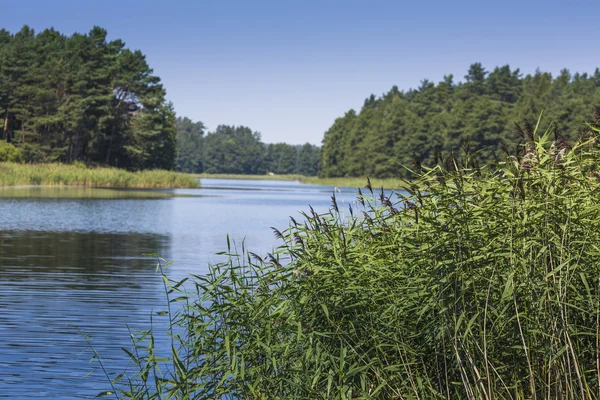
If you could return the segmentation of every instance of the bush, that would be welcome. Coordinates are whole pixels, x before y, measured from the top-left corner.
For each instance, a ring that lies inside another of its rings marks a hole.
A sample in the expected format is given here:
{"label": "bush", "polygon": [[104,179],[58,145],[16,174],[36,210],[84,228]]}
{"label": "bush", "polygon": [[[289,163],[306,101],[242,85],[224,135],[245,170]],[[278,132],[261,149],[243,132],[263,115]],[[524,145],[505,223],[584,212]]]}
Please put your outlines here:
{"label": "bush", "polygon": [[23,155],[20,149],[17,148],[13,145],[2,140],[0,140],[0,162],[11,162],[22,163],[24,159]]}
{"label": "bush", "polygon": [[[213,266],[208,276],[195,276],[193,283],[169,282],[170,303],[183,300],[186,306],[170,315],[172,352],[166,359],[159,358],[148,332],[136,339],[138,375],[122,392],[126,397],[262,399],[389,398],[516,399],[537,398],[570,399],[599,398],[600,313],[600,196],[597,139],[584,140],[571,147],[561,138],[550,144],[548,132],[533,141],[537,133],[526,127],[524,155],[479,170],[468,155],[460,160],[450,156],[442,166],[424,170],[415,181],[406,182],[408,193],[397,193],[390,199],[382,192],[378,197],[361,195],[347,216],[333,198],[333,207],[327,214],[307,213],[303,224],[293,222],[288,230],[275,233],[284,243],[275,254],[265,258],[229,247],[229,261]],[[161,360],[169,360],[168,374],[160,374]]]}
{"label": "bush", "polygon": [[76,160],[72,162],[72,166],[79,169],[85,169],[89,168],[87,166],[84,162],[77,160]]}

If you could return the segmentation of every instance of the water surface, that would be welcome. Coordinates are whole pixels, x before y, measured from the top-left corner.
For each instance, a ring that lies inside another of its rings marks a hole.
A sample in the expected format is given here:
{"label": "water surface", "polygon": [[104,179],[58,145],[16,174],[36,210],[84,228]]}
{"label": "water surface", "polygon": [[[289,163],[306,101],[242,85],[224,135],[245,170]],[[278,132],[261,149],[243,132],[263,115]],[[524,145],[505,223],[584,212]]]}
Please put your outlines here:
{"label": "water surface", "polygon": [[238,244],[244,240],[246,247],[258,254],[265,254],[278,245],[270,227],[288,228],[290,215],[300,220],[299,211],[307,211],[310,204],[319,212],[325,212],[331,203],[331,195],[334,191],[344,207],[355,200],[356,190],[306,185],[295,182],[202,179],[202,189],[170,190],[121,190],[78,188],[50,188],[28,187],[0,189],[0,397],[13,399],[46,398],[57,399],[90,398],[110,387],[96,364],[89,362],[92,353],[79,331],[92,335],[93,344],[111,370],[120,372],[127,367],[127,358],[121,349],[130,347],[127,325],[136,330],[148,328],[150,313],[165,309],[165,299],[162,281],[156,272],[156,260],[143,254],[154,253],[175,262],[168,272],[171,278],[180,279],[188,275],[206,273],[209,263],[221,260],[215,253],[225,250],[227,233]]}

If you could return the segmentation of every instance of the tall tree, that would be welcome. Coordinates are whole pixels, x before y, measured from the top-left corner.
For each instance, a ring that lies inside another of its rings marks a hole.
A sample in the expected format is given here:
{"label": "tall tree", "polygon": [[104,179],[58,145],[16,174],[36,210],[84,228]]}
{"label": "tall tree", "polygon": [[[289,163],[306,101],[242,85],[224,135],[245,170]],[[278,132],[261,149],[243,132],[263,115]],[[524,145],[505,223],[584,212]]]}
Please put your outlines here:
{"label": "tall tree", "polygon": [[319,168],[320,149],[316,146],[306,142],[300,149],[298,156],[298,160],[296,173],[306,176],[317,176]]}
{"label": "tall tree", "polygon": [[201,173],[204,171],[203,160],[203,139],[205,132],[205,128],[202,122],[194,122],[186,117],[178,117],[176,121],[177,147],[177,155],[176,162],[178,171],[193,173]]}
{"label": "tall tree", "polygon": [[67,37],[52,29],[47,29],[36,35],[33,30],[26,26],[15,34],[0,30],[0,112],[2,127],[0,134],[5,141],[11,142],[22,150],[27,161],[34,162],[83,160],[115,165],[132,169],[153,168],[173,168],[175,152],[174,114],[172,108],[165,100],[165,92],[158,77],[154,76],[142,53],[127,49],[121,40],[107,41],[107,31],[96,26],[87,34],[77,34]]}
{"label": "tall tree", "polygon": [[322,144],[321,160],[319,176],[330,177],[338,177],[346,175],[346,142],[348,139],[348,134],[354,127],[357,115],[354,110],[350,110],[343,117],[336,119],[333,125],[325,132]]}
{"label": "tall tree", "polygon": [[265,149],[258,132],[253,132],[250,128],[242,126],[237,127],[224,125],[220,125],[214,132],[207,135],[204,139],[204,148],[205,154],[203,162],[206,173],[243,174],[264,174],[266,170],[263,163]]}

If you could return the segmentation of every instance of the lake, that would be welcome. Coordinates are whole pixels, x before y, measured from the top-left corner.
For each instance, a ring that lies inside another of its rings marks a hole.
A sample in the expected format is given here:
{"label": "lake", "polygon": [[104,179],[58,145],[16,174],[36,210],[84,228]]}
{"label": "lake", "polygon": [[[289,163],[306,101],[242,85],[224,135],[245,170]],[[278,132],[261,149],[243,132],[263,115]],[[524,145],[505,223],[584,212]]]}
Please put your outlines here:
{"label": "lake", "polygon": [[156,260],[142,254],[155,253],[174,263],[166,273],[173,279],[181,279],[189,274],[204,274],[209,264],[223,260],[214,253],[225,250],[227,233],[239,245],[244,239],[246,248],[263,256],[279,244],[270,227],[288,228],[290,215],[301,221],[300,211],[307,211],[310,204],[319,212],[327,212],[333,191],[345,208],[356,199],[356,189],[304,185],[297,182],[202,179],[202,189],[178,190],[121,190],[78,188],[0,188],[0,398],[46,398],[57,399],[90,398],[110,387],[97,362],[89,363],[93,353],[80,332],[91,335],[92,344],[103,358],[109,370],[121,373],[129,362],[121,347],[131,348],[127,325],[134,331],[149,328],[151,313],[167,308],[161,279],[156,270]]}

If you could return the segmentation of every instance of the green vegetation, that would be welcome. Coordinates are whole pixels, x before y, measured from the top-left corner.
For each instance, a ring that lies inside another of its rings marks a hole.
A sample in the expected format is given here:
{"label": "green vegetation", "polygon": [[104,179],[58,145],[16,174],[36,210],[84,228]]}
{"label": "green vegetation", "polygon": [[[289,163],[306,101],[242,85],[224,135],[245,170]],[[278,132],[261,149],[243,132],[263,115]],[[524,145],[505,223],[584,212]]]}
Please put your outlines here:
{"label": "green vegetation", "polygon": [[[96,26],[87,34],[74,34],[68,37],[52,29],[47,29],[36,35],[32,29],[26,26],[14,35],[0,29],[0,139],[17,146],[26,162],[59,162],[70,163],[76,160],[99,163],[130,169],[173,169],[175,159],[175,119],[172,107],[165,99],[165,91],[141,52],[128,50],[121,40],[106,41],[107,31]],[[4,160],[4,150],[0,147],[0,159]]]}
{"label": "green vegetation", "polygon": [[[284,243],[277,251],[262,258],[228,243],[227,261],[214,265],[207,276],[194,276],[192,281],[173,282],[164,277],[170,310],[157,313],[170,319],[170,354],[159,354],[152,331],[133,337],[135,348],[128,354],[139,369],[137,377],[116,377],[114,391],[121,384],[123,398],[322,399],[444,399],[600,399],[600,228],[600,170],[599,165],[600,111],[587,137],[572,146],[560,135],[551,143],[551,129],[540,136],[529,123],[519,131],[525,140],[522,153],[481,169],[468,153],[441,165],[422,169],[415,180],[406,183],[409,193],[388,196],[373,189],[367,196],[359,195],[355,209],[341,209],[333,196],[333,207],[326,214],[306,213],[303,224],[292,219],[289,229],[274,234]],[[170,308],[174,303],[184,304],[177,312]]]}
{"label": "green vegetation", "polygon": [[241,126],[237,127],[224,125],[218,126],[214,132],[205,135],[205,129],[202,122],[193,122],[187,118],[177,118],[177,169],[182,172],[195,173],[251,175],[263,175],[268,172],[283,175],[291,174],[313,176],[317,174],[320,154],[320,149],[308,143],[301,146],[295,146],[284,143],[264,144],[258,132],[254,132],[249,128]]}
{"label": "green vegetation", "polygon": [[0,140],[0,162],[23,162],[23,155],[21,151],[17,148],[11,144]]}
{"label": "green vegetation", "polygon": [[148,170],[132,172],[114,168],[88,168],[83,165],[67,165],[55,163],[47,164],[30,164],[0,163],[0,186],[31,185],[73,185],[98,187],[161,188],[192,188],[199,187],[199,182],[191,175],[161,170]]}
{"label": "green vegetation", "polygon": [[224,179],[229,179],[252,180],[275,180],[292,181],[305,179],[306,177],[299,175],[257,175],[235,174],[213,174],[203,173],[194,175],[199,178]]}
{"label": "green vegetation", "polygon": [[[301,177],[300,182],[308,184],[340,187],[358,188],[365,187],[368,177],[338,177],[332,178],[310,177]],[[406,185],[406,181],[398,178],[374,178],[370,180],[372,187],[388,189],[403,189]]]}
{"label": "green vegetation", "polygon": [[[574,73],[564,70],[556,77],[544,72],[523,76],[518,69],[512,70],[508,65],[496,68],[488,73],[481,64],[476,63],[470,66],[464,82],[455,82],[451,74],[437,84],[424,80],[418,88],[404,92],[395,87],[380,97],[372,95],[366,99],[360,113],[352,110],[336,120],[324,136],[322,149],[308,144],[297,146],[281,143],[266,145],[260,141],[260,135],[245,127],[220,126],[213,132],[207,134],[202,123],[183,118],[177,120],[178,170],[193,173],[262,175],[269,171],[279,175],[295,174],[325,178],[344,178],[367,177],[394,180],[383,183],[388,187],[397,187],[397,178],[411,178],[410,168],[414,161],[427,166],[435,165],[441,157],[445,161],[461,151],[461,146],[468,144],[477,161],[482,165],[501,159],[503,150],[515,141],[514,121],[535,119],[542,110],[555,118],[556,128],[569,140],[575,140],[585,128],[585,120],[594,106],[600,103],[600,68],[591,75]],[[335,186],[356,186],[355,179],[340,185],[333,181]]]}
{"label": "green vegetation", "polygon": [[366,176],[381,178],[410,177],[410,172],[401,166],[411,166],[415,157],[424,165],[434,165],[440,157],[446,158],[461,151],[461,146],[469,141],[471,152],[478,152],[477,161],[484,165],[501,157],[502,146],[514,143],[513,121],[533,120],[543,111],[554,118],[557,127],[567,139],[574,140],[585,127],[584,122],[594,106],[600,104],[600,68],[592,74],[572,74],[566,69],[554,78],[550,73],[537,71],[534,75],[521,76],[519,69],[511,70],[509,66],[497,67],[489,74],[480,63],[471,65],[463,83],[456,84],[451,74],[436,85],[425,79],[418,88],[404,92],[395,87],[377,99],[373,94],[366,100],[360,112],[349,111],[337,120],[324,135],[319,176],[324,177]]}
{"label": "green vegetation", "polygon": [[176,120],[172,105],[165,100],[166,91],[141,52],[129,50],[121,40],[107,41],[107,31],[96,26],[87,34],[63,35],[53,29],[47,29],[37,34],[27,25],[14,34],[0,29],[0,161],[39,163],[84,161],[132,170],[177,168],[180,172],[201,173],[262,174],[266,173],[316,175],[320,156],[318,147],[308,144],[297,146],[281,143],[267,145],[261,142],[260,134],[247,128],[222,125],[206,135],[204,125],[184,117]]}

